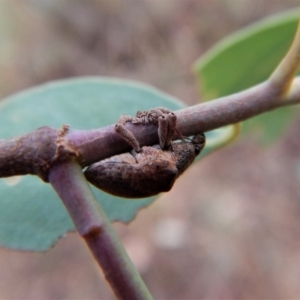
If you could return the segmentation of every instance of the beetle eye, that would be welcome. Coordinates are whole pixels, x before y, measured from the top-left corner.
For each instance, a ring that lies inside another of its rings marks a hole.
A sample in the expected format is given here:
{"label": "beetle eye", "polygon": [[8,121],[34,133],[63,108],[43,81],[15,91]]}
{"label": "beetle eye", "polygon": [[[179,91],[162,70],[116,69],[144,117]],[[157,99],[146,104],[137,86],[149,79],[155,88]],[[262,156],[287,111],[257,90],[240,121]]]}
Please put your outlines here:
{"label": "beetle eye", "polygon": [[195,145],[194,150],[196,155],[198,155],[201,151],[201,147],[200,149],[199,145]]}

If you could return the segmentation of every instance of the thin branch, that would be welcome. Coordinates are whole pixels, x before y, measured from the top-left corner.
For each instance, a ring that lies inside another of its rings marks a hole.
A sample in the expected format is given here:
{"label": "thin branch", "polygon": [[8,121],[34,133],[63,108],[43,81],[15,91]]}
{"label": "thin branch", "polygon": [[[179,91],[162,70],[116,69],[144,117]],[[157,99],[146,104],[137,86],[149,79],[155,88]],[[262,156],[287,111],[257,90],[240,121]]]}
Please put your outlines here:
{"label": "thin branch", "polygon": [[77,162],[71,161],[62,163],[52,166],[49,176],[49,180],[68,210],[79,233],[84,239],[104,273],[106,279],[111,286],[118,299],[147,300],[152,299],[148,290],[124,249],[114,229],[101,206],[96,200],[90,188],[83,175],[80,167]]}
{"label": "thin branch", "polygon": [[[200,132],[204,132],[219,128],[227,125],[237,123],[266,112],[288,105],[294,105],[300,103],[300,77],[294,79],[291,89],[290,95],[286,97],[268,81],[238,93],[176,111],[177,119],[177,127],[180,133],[185,136],[195,135]],[[82,166],[86,166],[90,164],[110,156],[130,150],[130,146],[115,133],[114,125],[94,130],[85,131],[79,130],[71,130],[66,136],[67,142],[71,148],[77,149],[80,154],[80,162]],[[141,146],[146,145],[152,145],[158,142],[157,127],[153,125],[136,125],[128,123],[126,125],[137,139]]]}
{"label": "thin branch", "polygon": [[[130,150],[130,146],[115,132],[113,125],[93,130],[66,130],[65,126],[60,130],[47,128],[51,135],[44,134],[42,139],[40,139],[37,148],[36,131],[24,136],[8,140],[0,140],[0,177],[4,177],[16,175],[33,174],[39,175],[43,180],[47,181],[48,172],[52,165],[59,161],[61,161],[71,155],[75,156],[82,167],[87,166],[104,158]],[[294,78],[294,80],[287,96],[283,95],[273,84],[268,81],[238,93],[176,111],[177,119],[177,128],[182,135],[187,136],[194,135],[200,132],[204,132],[219,128],[230,124],[234,124],[271,110],[277,109],[283,106],[294,105],[300,103],[300,77]],[[140,124],[138,125],[127,123],[128,128],[137,139],[140,145],[152,145],[158,143],[157,126],[151,124],[145,125]],[[35,155],[37,160],[36,165],[32,165],[34,160]],[[21,142],[23,149],[17,149]],[[52,151],[45,151],[47,149]]]}
{"label": "thin branch", "polygon": [[295,78],[291,87],[289,91],[289,92],[285,98],[285,102],[287,103],[282,103],[282,105],[287,105],[298,104],[300,101],[300,82],[299,78]]}
{"label": "thin branch", "polygon": [[270,83],[277,87],[281,92],[282,96],[288,94],[294,78],[300,66],[300,21],[299,21],[297,30],[292,44],[289,50],[283,59],[271,75],[269,79]]}

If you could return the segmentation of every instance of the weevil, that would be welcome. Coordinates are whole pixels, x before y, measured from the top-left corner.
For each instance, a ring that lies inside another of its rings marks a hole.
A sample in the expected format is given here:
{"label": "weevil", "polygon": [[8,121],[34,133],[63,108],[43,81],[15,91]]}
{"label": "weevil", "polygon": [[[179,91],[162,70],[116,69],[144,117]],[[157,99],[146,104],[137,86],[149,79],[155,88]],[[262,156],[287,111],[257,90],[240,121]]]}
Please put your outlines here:
{"label": "weevil", "polygon": [[[192,139],[182,139],[179,141],[171,143],[172,138],[176,130],[176,115],[167,109],[163,108],[157,108],[151,110],[137,113],[136,117],[122,116],[115,127],[117,132],[133,147],[133,151],[110,157],[100,161],[89,166],[84,173],[88,181],[97,187],[104,191],[114,195],[126,198],[142,198],[152,196],[162,192],[166,192],[170,190],[176,180],[191,164],[205,146],[205,135],[202,133],[198,134]],[[158,133],[160,145],[148,146],[140,147],[137,141],[131,132],[124,126],[126,122],[131,122],[134,124],[144,124],[151,123],[158,124]]]}
{"label": "weevil", "polygon": [[142,198],[152,196],[162,192],[166,192],[171,189],[175,181],[191,164],[204,147],[205,143],[205,137],[203,133],[197,135],[191,140],[185,140],[173,143],[170,150],[162,150],[159,145],[142,147],[140,152],[136,154],[135,150],[105,159],[93,164],[85,171],[85,175],[88,181],[97,187],[104,191],[114,195],[126,198]]}

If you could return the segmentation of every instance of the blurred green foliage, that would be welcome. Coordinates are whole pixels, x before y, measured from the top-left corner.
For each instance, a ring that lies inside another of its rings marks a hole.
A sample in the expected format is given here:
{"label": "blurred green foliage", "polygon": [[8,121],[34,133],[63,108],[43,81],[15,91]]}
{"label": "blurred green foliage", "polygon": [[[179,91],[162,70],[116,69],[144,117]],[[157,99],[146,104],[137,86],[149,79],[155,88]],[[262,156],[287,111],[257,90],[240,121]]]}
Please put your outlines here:
{"label": "blurred green foliage", "polygon": [[[290,11],[270,17],[244,29],[222,40],[205,55],[196,62],[194,68],[196,72],[204,99],[209,100],[238,92],[257,84],[267,79],[284,56],[292,42],[300,15],[300,9],[294,9]],[[297,108],[285,108],[261,115],[244,122],[245,133],[257,133],[264,143],[276,140],[284,131],[291,121],[294,113]]]}
{"label": "blurred green foliage", "polygon": [[[44,125],[60,128],[62,124],[68,124],[75,129],[90,129],[102,127],[116,122],[121,114],[135,115],[137,110],[147,110],[151,108],[161,106],[175,110],[185,106],[179,100],[146,85],[135,82],[107,78],[92,77],[59,81],[34,88],[12,96],[2,101],[0,107],[0,138],[12,138],[32,131]],[[61,236],[68,230],[73,230],[73,225],[63,205],[51,187],[43,183],[36,176],[22,176],[24,177],[0,179],[0,245],[23,250],[33,250],[37,251],[46,250]],[[117,221],[128,222],[132,220],[140,209],[148,205],[155,200],[158,196],[139,200],[131,201],[122,199],[105,193],[93,187],[94,193],[103,206],[111,221]],[[224,136],[223,131],[216,131],[208,135],[213,136],[214,143],[205,149],[204,155],[208,154],[219,146],[216,140],[220,137],[220,143],[224,143]]]}

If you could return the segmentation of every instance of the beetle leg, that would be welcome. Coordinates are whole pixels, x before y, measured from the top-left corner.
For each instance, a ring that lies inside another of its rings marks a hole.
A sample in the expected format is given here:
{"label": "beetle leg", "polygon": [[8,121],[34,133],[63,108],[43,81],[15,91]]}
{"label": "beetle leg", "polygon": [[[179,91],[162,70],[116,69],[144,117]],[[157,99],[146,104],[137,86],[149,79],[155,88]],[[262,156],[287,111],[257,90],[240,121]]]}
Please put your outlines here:
{"label": "beetle leg", "polygon": [[173,138],[176,131],[177,121],[177,116],[172,112],[171,112],[166,115],[168,120],[168,128],[167,143],[166,145],[167,147],[171,145],[171,142]]}
{"label": "beetle leg", "polygon": [[133,157],[135,159],[136,163],[138,163],[137,154],[137,153],[134,149],[130,151],[130,153]]}
{"label": "beetle leg", "polygon": [[123,115],[116,124],[115,127],[115,131],[132,147],[136,152],[140,152],[141,150],[140,146],[137,140],[131,132],[125,127],[125,123],[131,120],[131,117],[127,116]]}
{"label": "beetle leg", "polygon": [[168,143],[168,119],[163,115],[162,115],[158,117],[158,134],[159,142],[161,149],[164,149],[169,146]]}

